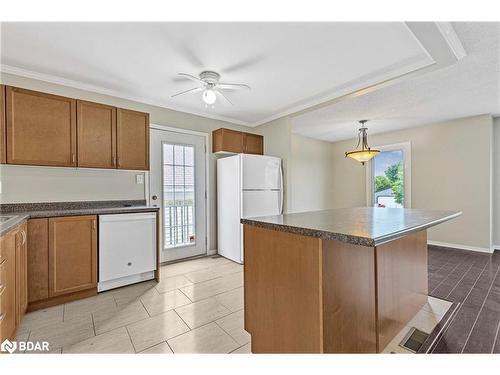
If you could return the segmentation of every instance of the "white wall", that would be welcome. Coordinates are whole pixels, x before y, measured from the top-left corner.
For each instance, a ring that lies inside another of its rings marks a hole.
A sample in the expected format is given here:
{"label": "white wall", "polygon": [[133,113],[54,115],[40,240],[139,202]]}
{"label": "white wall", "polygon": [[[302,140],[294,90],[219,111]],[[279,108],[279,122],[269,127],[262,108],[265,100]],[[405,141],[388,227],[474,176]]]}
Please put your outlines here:
{"label": "white wall", "polygon": [[[2,167],[3,193],[0,198],[2,203],[20,201],[61,201],[94,200],[123,199],[144,199],[144,194],[140,194],[140,186],[135,185],[134,178],[135,172],[113,171],[92,171],[84,169],[41,168],[25,169],[27,167],[14,167],[8,169]],[[128,100],[90,92],[45,82],[23,77],[2,73],[0,81],[4,84],[85,100],[96,102],[149,113],[151,123],[209,133],[211,145],[211,131],[223,127],[247,131],[253,131],[249,128],[222,121],[216,120]],[[209,176],[211,216],[210,239],[211,237],[210,249],[216,248],[217,233],[216,228],[216,159],[210,151],[209,162]],[[21,192],[30,193],[26,196]],[[8,175],[9,181],[4,180]],[[29,181],[30,186],[25,185]],[[68,179],[64,184],[63,180]]]}
{"label": "white wall", "polygon": [[494,211],[493,228],[493,243],[496,249],[500,250],[500,118],[495,118],[493,128],[494,126],[494,141],[493,148],[494,152],[493,157],[493,179],[494,177],[493,186],[493,194],[494,206],[493,213]]}
{"label": "white wall", "polygon": [[[478,250],[489,251],[491,247],[492,201],[492,118],[488,115],[483,115],[382,134],[369,135],[369,142],[371,146],[411,142],[412,176],[412,208],[421,208],[463,211],[463,216],[430,229],[428,234],[431,241],[460,245]],[[355,139],[334,143],[334,157],[331,164],[335,175],[333,183],[334,207],[366,206],[366,181],[365,169],[358,163],[344,157],[344,152],[353,148],[356,144]]]}
{"label": "white wall", "polygon": [[291,139],[291,153],[288,171],[290,178],[290,185],[288,189],[288,193],[290,197],[290,206],[287,212],[301,212],[306,211],[328,209],[334,207],[334,199],[333,180],[336,176],[332,168],[333,150],[332,143],[292,134]]}

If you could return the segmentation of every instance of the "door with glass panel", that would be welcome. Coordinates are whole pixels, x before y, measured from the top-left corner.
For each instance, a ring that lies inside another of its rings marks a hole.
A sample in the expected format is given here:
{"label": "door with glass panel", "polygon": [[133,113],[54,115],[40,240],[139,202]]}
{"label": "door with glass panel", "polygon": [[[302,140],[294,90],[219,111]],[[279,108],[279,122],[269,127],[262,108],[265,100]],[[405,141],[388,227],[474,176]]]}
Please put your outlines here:
{"label": "door with glass panel", "polygon": [[150,187],[150,203],[161,208],[161,225],[162,244],[161,261],[164,262],[206,254],[207,250],[206,227],[206,166],[205,137],[196,135],[157,129],[151,129],[151,164]]}

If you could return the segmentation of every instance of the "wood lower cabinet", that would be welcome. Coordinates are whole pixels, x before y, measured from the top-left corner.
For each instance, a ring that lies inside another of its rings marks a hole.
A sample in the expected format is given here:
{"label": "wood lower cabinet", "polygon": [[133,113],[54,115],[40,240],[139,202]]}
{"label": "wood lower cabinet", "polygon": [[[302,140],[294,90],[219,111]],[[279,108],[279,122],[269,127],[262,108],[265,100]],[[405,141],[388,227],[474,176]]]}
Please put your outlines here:
{"label": "wood lower cabinet", "polygon": [[19,164],[49,166],[76,166],[76,100],[64,97],[13,87],[6,87],[6,126],[7,148],[7,164]]}
{"label": "wood lower cabinet", "polygon": [[221,128],[212,132],[212,139],[213,145],[212,149],[214,153],[221,152],[234,153],[263,154],[263,136],[255,134],[236,131],[231,129]]}
{"label": "wood lower cabinet", "polygon": [[145,170],[149,170],[149,114],[145,113],[117,108],[117,165],[118,169]]}
{"label": "wood lower cabinet", "polygon": [[27,257],[28,279],[28,300],[29,304],[39,301],[45,300],[49,298],[48,285],[49,275],[48,226],[48,218],[42,218],[40,219],[32,219],[28,220],[28,250]]}
{"label": "wood lower cabinet", "polygon": [[5,85],[0,85],[0,163],[2,164],[6,163],[6,127],[5,120],[6,122],[5,103]]}
{"label": "wood lower cabinet", "polygon": [[49,282],[48,286],[49,297],[54,297],[97,287],[97,241],[96,216],[90,215],[88,216],[58,217],[49,219]]}
{"label": "wood lower cabinet", "polygon": [[11,339],[15,336],[16,326],[16,231],[12,230],[0,238],[0,324],[0,342],[6,339]]}
{"label": "wood lower cabinet", "polygon": [[83,167],[106,168],[116,168],[116,108],[112,106],[77,100],[77,114],[78,112],[77,124],[78,167]]}
{"label": "wood lower cabinet", "polygon": [[23,223],[18,229],[16,233],[16,297],[16,325],[19,325],[27,309],[28,303],[28,292],[27,285],[28,281],[27,274],[27,242],[28,238],[27,233],[27,224]]}

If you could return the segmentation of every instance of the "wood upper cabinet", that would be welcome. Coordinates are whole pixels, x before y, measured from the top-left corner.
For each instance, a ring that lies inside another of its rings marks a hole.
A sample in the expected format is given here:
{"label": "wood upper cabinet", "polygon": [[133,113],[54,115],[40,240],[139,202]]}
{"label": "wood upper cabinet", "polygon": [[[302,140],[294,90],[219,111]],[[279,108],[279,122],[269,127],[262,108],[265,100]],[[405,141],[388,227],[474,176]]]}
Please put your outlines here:
{"label": "wood upper cabinet", "polygon": [[264,152],[263,147],[263,136],[254,134],[247,133],[243,133],[243,152],[245,153],[252,154],[256,154],[263,155]]}
{"label": "wood upper cabinet", "polygon": [[32,219],[28,220],[28,248],[27,257],[28,279],[28,302],[31,303],[49,298],[48,287],[49,279],[48,275],[49,267],[48,263],[49,259],[48,250],[48,218],[42,218],[40,219]]}
{"label": "wood upper cabinet", "polygon": [[0,84],[0,163],[2,164],[6,163],[6,126],[5,121],[6,123],[5,102],[5,86]]}
{"label": "wood upper cabinet", "polygon": [[17,230],[16,235],[16,324],[19,325],[27,309],[28,303],[28,292],[27,285],[28,281],[27,272],[27,243],[28,239],[27,232],[27,224],[23,223]]}
{"label": "wood upper cabinet", "polygon": [[224,128],[215,130],[212,134],[213,150],[214,153],[219,152],[238,153],[263,154],[263,136],[255,134],[241,132]]}
{"label": "wood upper cabinet", "polygon": [[28,90],[12,87],[6,87],[6,125],[7,147],[7,163],[16,164],[54,166],[76,166],[76,100],[69,98]]}
{"label": "wood upper cabinet", "polygon": [[149,170],[149,114],[145,113],[117,108],[117,167],[120,169],[145,170]]}
{"label": "wood upper cabinet", "polygon": [[77,100],[77,132],[78,166],[83,167],[106,168],[116,168],[116,108],[111,106],[95,103]]}
{"label": "wood upper cabinet", "polygon": [[0,238],[0,325],[0,342],[6,339],[13,339],[16,328],[16,231],[12,230]]}
{"label": "wood upper cabinet", "polygon": [[49,218],[49,297],[57,296],[93,288],[97,287],[97,241],[96,216],[90,215],[88,216],[61,217]]}

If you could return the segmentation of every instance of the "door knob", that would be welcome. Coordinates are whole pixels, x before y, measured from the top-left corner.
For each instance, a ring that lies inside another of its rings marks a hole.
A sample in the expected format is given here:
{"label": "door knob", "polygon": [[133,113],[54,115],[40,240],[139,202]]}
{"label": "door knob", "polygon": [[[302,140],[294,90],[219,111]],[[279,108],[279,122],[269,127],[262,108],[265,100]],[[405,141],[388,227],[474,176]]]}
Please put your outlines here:
{"label": "door knob", "polygon": [[152,198],[152,200],[157,200],[157,196],[155,195],[153,195]]}

